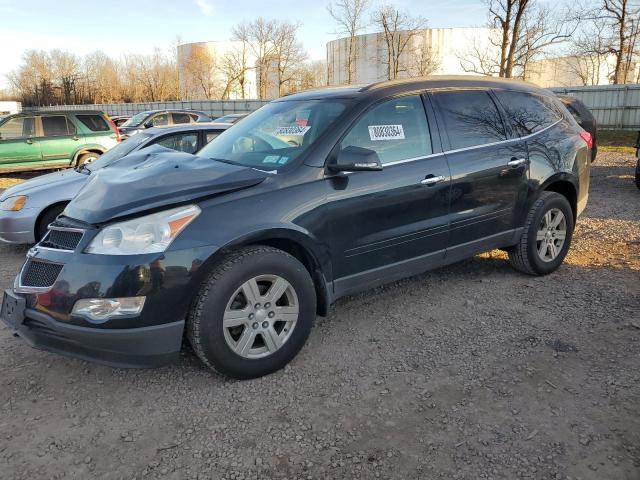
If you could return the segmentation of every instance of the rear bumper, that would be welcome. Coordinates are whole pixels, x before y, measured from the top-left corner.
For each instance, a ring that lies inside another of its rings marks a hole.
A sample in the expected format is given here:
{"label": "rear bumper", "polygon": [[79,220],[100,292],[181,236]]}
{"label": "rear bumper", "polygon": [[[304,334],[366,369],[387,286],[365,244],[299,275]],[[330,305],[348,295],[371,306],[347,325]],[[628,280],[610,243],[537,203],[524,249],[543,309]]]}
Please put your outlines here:
{"label": "rear bumper", "polygon": [[24,244],[31,244],[35,242],[35,219],[38,217],[39,210],[26,208],[18,212],[0,211],[0,240],[7,243]]}
{"label": "rear bumper", "polygon": [[35,348],[114,367],[129,368],[145,368],[158,366],[175,361],[179,357],[185,321],[180,321],[154,326],[126,329],[103,329],[77,326],[63,323],[42,312],[28,308],[24,311],[24,318],[14,327],[7,322],[11,331]]}

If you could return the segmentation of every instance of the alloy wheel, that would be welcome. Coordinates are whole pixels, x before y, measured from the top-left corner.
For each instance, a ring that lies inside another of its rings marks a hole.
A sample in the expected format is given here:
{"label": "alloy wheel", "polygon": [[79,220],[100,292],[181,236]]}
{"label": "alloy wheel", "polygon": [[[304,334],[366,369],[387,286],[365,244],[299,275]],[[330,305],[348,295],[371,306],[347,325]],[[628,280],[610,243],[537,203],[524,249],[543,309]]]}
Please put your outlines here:
{"label": "alloy wheel", "polygon": [[567,231],[567,222],[565,216],[559,208],[552,208],[546,212],[541,220],[536,237],[536,245],[538,254],[541,260],[545,262],[550,262],[556,259],[562,250],[565,242]]}
{"label": "alloy wheel", "polygon": [[223,321],[224,337],[228,346],[237,354],[244,358],[252,359],[261,358],[271,355],[281,348],[290,337],[297,323],[299,314],[299,302],[295,290],[288,281],[277,275],[262,275],[252,278],[244,283],[234,292],[226,306]]}

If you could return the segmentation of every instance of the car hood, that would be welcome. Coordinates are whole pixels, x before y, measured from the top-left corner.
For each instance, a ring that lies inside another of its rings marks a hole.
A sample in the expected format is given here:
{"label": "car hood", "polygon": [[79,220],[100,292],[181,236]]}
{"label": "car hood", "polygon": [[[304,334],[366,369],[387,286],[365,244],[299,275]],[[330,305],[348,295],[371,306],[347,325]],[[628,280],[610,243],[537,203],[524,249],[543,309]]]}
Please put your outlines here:
{"label": "car hood", "polygon": [[42,175],[18,184],[5,190],[0,196],[0,201],[12,196],[21,195],[29,196],[42,191],[53,189],[58,189],[69,184],[77,183],[81,183],[87,179],[87,175],[72,169],[68,169],[63,171]]}
{"label": "car hood", "polygon": [[261,183],[270,173],[246,167],[232,165],[185,153],[177,152],[158,146],[153,146],[127,156],[110,166],[92,174],[89,180],[72,201],[66,207],[63,215],[92,224],[99,224],[117,218],[165,206],[191,201],[226,192],[249,187]]}

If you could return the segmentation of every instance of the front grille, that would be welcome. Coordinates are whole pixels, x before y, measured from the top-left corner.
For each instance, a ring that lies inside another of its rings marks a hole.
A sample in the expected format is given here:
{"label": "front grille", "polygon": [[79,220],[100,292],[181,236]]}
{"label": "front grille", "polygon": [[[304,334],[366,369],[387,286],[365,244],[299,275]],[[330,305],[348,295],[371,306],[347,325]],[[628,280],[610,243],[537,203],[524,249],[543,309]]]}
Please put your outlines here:
{"label": "front grille", "polygon": [[31,259],[26,266],[22,274],[21,281],[21,286],[28,287],[45,288],[53,286],[57,278],[63,267],[63,265],[39,261]]}
{"label": "front grille", "polygon": [[75,250],[83,236],[82,232],[63,230],[51,229],[41,243],[41,246],[48,248],[66,250]]}

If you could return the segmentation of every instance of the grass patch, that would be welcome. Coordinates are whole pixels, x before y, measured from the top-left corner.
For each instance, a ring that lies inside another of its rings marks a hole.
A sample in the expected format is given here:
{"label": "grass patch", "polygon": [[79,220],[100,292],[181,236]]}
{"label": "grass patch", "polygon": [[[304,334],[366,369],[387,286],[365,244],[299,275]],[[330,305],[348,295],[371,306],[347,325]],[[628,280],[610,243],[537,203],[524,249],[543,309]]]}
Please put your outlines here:
{"label": "grass patch", "polygon": [[[598,147],[609,147],[622,148],[626,149],[629,148],[631,153],[635,153],[635,144],[638,132],[634,130],[598,130],[597,135]],[[619,150],[610,150],[607,148],[603,148],[603,151],[621,151]]]}

